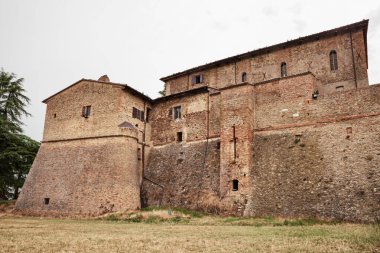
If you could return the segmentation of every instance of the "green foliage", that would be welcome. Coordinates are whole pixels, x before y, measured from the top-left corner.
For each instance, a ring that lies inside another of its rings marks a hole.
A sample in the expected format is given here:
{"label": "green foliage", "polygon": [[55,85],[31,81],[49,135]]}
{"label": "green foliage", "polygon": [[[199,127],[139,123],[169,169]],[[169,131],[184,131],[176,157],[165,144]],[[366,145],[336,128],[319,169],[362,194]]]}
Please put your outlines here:
{"label": "green foliage", "polygon": [[1,69],[0,74],[0,199],[7,199],[11,198],[16,199],[18,196],[19,190],[22,186],[32,164],[39,147],[39,143],[22,134],[21,124],[22,126],[21,117],[30,115],[25,109],[26,105],[29,104],[29,98],[23,94],[25,91],[22,84],[23,80],[22,78],[17,79],[15,74],[5,72]]}
{"label": "green foliage", "polygon": [[164,89],[158,92],[162,97],[166,96],[166,87],[165,85]]}

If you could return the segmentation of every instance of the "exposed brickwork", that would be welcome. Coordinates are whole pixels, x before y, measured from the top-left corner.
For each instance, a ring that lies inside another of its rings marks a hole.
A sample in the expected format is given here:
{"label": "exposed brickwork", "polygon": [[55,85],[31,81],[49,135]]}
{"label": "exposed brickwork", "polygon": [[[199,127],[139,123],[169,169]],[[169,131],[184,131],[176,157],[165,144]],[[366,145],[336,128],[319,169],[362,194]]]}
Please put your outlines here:
{"label": "exposed brickwork", "polygon": [[[366,21],[347,28],[335,30],[324,37],[317,36],[268,49],[252,56],[228,58],[216,64],[180,73],[165,79],[167,96],[152,100],[127,86],[111,83],[105,77],[100,81],[82,80],[46,100],[47,110],[43,143],[17,203],[18,210],[28,213],[57,212],[63,214],[98,214],[111,211],[123,211],[140,207],[140,191],[143,205],[169,205],[233,215],[300,217],[313,217],[365,222],[380,220],[380,145],[380,85],[368,86],[366,40]],[[338,59],[338,70],[330,70],[329,53],[335,49]],[[287,63],[287,77],[280,77],[281,62]],[[82,107],[91,105],[91,116],[82,117]],[[202,76],[200,84],[192,83],[195,75]],[[46,206],[43,201],[46,197],[51,201]],[[144,121],[149,109],[148,123]],[[247,80],[241,79],[244,72]]]}
{"label": "exposed brickwork", "polygon": [[[171,79],[165,84],[169,87],[170,94],[183,91],[189,88],[185,84],[193,75],[200,74],[204,74],[204,85],[215,88],[221,88],[232,85],[241,83],[241,76],[243,72],[247,72],[247,81],[251,83],[256,83],[280,77],[280,67],[282,62],[287,62],[287,75],[294,75],[311,71],[320,82],[319,90],[321,94],[334,92],[337,86],[344,86],[345,90],[355,89],[355,73],[358,87],[363,87],[368,85],[366,50],[365,47],[363,31],[359,30],[352,33],[348,32],[324,39],[292,46],[250,58],[236,61],[220,66],[189,74]],[[338,57],[338,71],[330,71],[330,65],[329,54],[332,50],[336,50]]]}
{"label": "exposed brickwork", "polygon": [[289,217],[312,217],[355,221],[372,222],[380,217],[379,204],[380,152],[380,116],[372,118],[359,119],[343,122],[332,123],[327,125],[294,128],[278,131],[264,131],[255,134],[254,143],[254,165],[252,169],[252,196],[247,211],[248,215],[259,216],[272,215]]}
{"label": "exposed brickwork", "polygon": [[[43,143],[41,146],[16,205],[16,209],[29,214],[49,213],[97,215],[112,211],[123,211],[140,208],[139,189],[139,179],[136,154],[129,151],[137,149],[137,140],[126,137],[115,137],[113,138],[99,138],[83,140],[52,143]],[[44,204],[44,198],[49,198],[49,204]]]}

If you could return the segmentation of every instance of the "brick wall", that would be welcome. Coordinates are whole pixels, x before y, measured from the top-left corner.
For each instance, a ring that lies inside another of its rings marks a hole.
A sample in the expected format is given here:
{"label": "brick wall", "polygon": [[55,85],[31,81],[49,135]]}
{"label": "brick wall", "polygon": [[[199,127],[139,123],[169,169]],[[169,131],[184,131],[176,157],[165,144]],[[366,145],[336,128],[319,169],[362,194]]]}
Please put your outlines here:
{"label": "brick wall", "polygon": [[[321,94],[335,92],[337,86],[344,86],[345,91],[357,87],[363,87],[368,86],[368,80],[364,37],[362,29],[351,34],[348,32],[306,43],[302,43],[250,58],[230,62],[217,67],[206,68],[206,69],[174,78],[166,82],[171,94],[177,93],[191,88],[191,76],[201,74],[204,76],[204,82],[198,85],[204,85],[215,88],[221,88],[242,83],[241,76],[243,72],[247,72],[247,82],[252,83],[256,83],[280,77],[280,67],[282,62],[287,62],[287,75],[295,75],[306,72],[311,72],[319,80],[321,85],[319,90]],[[329,53],[333,50],[337,51],[338,65],[338,70],[330,71],[330,64]],[[357,84],[355,84],[355,75],[356,73]],[[352,50],[351,47],[351,36],[352,38]]]}
{"label": "brick wall", "polygon": [[[177,141],[177,132],[183,132],[183,141],[187,142],[206,139],[207,133],[207,122],[209,101],[207,92],[202,94],[190,95],[185,97],[172,99],[158,103],[154,107],[152,114],[152,120],[154,123],[152,126],[152,137],[153,145],[161,145]],[[173,108],[181,105],[181,119],[174,119]]]}
{"label": "brick wall", "polygon": [[[125,137],[112,137],[108,138],[98,138],[82,140],[46,143],[42,144],[31,169],[16,205],[16,209],[26,214],[44,214],[44,213],[96,215],[112,211],[120,211],[133,210],[140,207],[140,190],[137,159],[136,153],[131,151],[137,150],[137,143],[136,139]],[[49,198],[49,204],[44,203],[44,198]]]}
{"label": "brick wall", "polygon": [[220,160],[218,146],[219,140],[214,139],[207,141],[198,141],[185,144],[174,143],[158,147],[154,147],[151,152],[146,170],[145,177],[149,180],[144,180],[142,196],[144,206],[153,205],[176,206],[216,213],[219,213],[221,208],[219,196],[219,164]]}
{"label": "brick wall", "polygon": [[378,169],[380,165],[380,116],[332,123],[296,128],[255,132],[254,143],[254,164],[252,168],[252,181],[251,198],[247,206],[246,215],[258,216],[309,217],[350,221],[374,222],[380,218],[379,204],[380,198],[379,190],[380,180],[380,174]]}

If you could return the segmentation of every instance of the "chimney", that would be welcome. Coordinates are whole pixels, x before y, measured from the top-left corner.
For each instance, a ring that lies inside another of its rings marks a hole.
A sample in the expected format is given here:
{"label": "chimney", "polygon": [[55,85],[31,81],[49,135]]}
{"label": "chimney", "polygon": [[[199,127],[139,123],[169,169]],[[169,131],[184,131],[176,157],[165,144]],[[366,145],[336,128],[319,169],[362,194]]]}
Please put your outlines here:
{"label": "chimney", "polygon": [[105,82],[110,82],[110,80],[108,76],[106,75],[101,76],[98,80],[98,81]]}

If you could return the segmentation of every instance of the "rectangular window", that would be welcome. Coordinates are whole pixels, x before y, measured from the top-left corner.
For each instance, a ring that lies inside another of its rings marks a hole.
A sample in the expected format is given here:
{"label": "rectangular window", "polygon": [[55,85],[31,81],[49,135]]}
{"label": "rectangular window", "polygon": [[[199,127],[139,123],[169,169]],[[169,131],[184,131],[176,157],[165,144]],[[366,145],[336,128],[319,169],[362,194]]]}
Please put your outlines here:
{"label": "rectangular window", "polygon": [[173,108],[173,111],[174,119],[181,119],[181,106],[177,106]]}
{"label": "rectangular window", "polygon": [[232,181],[232,191],[238,191],[239,185],[239,181],[236,179]]}
{"label": "rectangular window", "polygon": [[44,204],[47,205],[49,204],[50,200],[50,198],[44,198]]}
{"label": "rectangular window", "polygon": [[142,111],[134,107],[133,106],[132,114],[132,118],[136,118],[140,120],[140,121],[144,121],[144,111]]}
{"label": "rectangular window", "polygon": [[90,116],[91,112],[91,106],[83,106],[82,109],[82,117],[88,118]]}
{"label": "rectangular window", "polygon": [[192,76],[192,84],[198,84],[203,83],[203,75],[196,75]]}
{"label": "rectangular window", "polygon": [[182,138],[183,138],[182,132],[177,132],[177,140],[178,142],[182,142]]}

